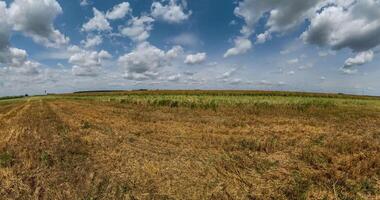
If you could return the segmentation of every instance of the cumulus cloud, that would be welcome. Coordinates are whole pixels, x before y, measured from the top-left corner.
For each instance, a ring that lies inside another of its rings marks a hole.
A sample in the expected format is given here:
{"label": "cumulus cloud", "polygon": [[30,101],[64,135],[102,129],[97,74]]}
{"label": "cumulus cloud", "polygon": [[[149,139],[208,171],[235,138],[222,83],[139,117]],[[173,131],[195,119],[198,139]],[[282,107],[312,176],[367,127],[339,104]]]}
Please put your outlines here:
{"label": "cumulus cloud", "polygon": [[8,23],[8,19],[7,10],[5,2],[0,1],[0,63],[4,62],[7,56],[6,57],[6,53],[8,49],[9,44],[9,40],[11,28],[10,24]]}
{"label": "cumulus cloud", "polygon": [[72,46],[67,50],[72,54],[69,59],[68,62],[73,65],[72,69],[72,73],[77,76],[97,76],[102,71],[102,67],[104,63],[104,60],[112,58],[112,57],[108,52],[103,50],[99,51],[90,51],[79,48],[81,47],[76,46]]}
{"label": "cumulus cloud", "polygon": [[262,33],[257,36],[256,44],[262,44],[266,42],[266,41],[271,39],[272,36],[271,35],[269,31],[265,31],[267,32]]}
{"label": "cumulus cloud", "polygon": [[202,43],[200,39],[195,35],[191,33],[182,33],[174,37],[171,37],[169,41],[171,43],[180,45],[184,46],[193,47],[199,46]]}
{"label": "cumulus cloud", "polygon": [[1,61],[0,62],[1,63],[5,64],[6,67],[11,71],[24,75],[35,75],[39,74],[39,68],[41,64],[37,62],[29,60],[27,52],[25,50],[12,47],[9,48],[5,50],[6,59]]}
{"label": "cumulus cloud", "polygon": [[380,1],[376,0],[362,0],[353,2],[350,4],[336,3],[330,6],[324,8],[309,19],[311,24],[307,31],[301,36],[305,42],[322,46],[326,46],[330,47],[334,50],[339,50],[344,48],[348,48],[357,52],[366,51],[380,44]]}
{"label": "cumulus cloud", "polygon": [[56,30],[53,25],[54,20],[58,15],[62,13],[62,9],[59,4],[56,0],[46,0],[42,1],[28,0],[14,0],[11,4],[8,10],[9,20],[12,25],[14,30],[23,32],[26,35],[30,37],[37,43],[43,44],[48,47],[58,47],[67,44],[69,41],[69,39],[63,35],[60,31]]}
{"label": "cumulus cloud", "polygon": [[203,63],[206,59],[207,58],[207,54],[203,52],[203,53],[192,54],[188,55],[187,56],[184,62],[186,64],[192,65],[199,64]]}
{"label": "cumulus cloud", "polygon": [[83,6],[88,6],[89,4],[88,0],[80,0],[80,5]]}
{"label": "cumulus cloud", "polygon": [[153,2],[152,6],[151,7],[151,14],[154,18],[162,20],[171,23],[180,23],[188,19],[191,14],[191,11],[185,14],[184,7],[175,0],[170,0],[168,4],[169,5],[164,5],[159,2]]}
{"label": "cumulus cloud", "polygon": [[368,51],[358,53],[355,57],[352,58],[348,58],[345,62],[344,68],[351,68],[355,66],[358,66],[363,65],[373,60],[374,56],[374,55],[373,51],[370,50]]}
{"label": "cumulus cloud", "polygon": [[[342,49],[349,49],[355,52],[359,52],[357,57],[347,59],[345,66],[346,69],[352,66],[361,65],[373,59],[369,51],[380,45],[380,1],[376,0],[363,0],[359,1],[351,0],[295,0],[291,1],[263,0],[241,0],[238,4],[234,11],[235,15],[243,19],[245,23],[240,31],[240,35],[234,39],[234,46],[226,51],[224,57],[234,56],[245,53],[252,48],[251,37],[255,32],[256,26],[261,19],[264,23],[265,30],[261,33],[256,34],[256,44],[264,43],[272,38],[273,34],[283,35],[294,29],[308,20],[310,23],[305,32],[301,34],[301,38],[305,43],[312,44],[336,51]],[[318,53],[321,56],[333,55],[332,51]]]}
{"label": "cumulus cloud", "polygon": [[89,32],[92,31],[111,31],[112,29],[104,13],[103,13],[95,8],[93,8],[94,17],[89,20],[88,22],[83,25],[82,30],[83,31]]}
{"label": "cumulus cloud", "polygon": [[224,54],[224,58],[230,57],[231,56],[235,56],[241,54],[243,54],[250,50],[252,47],[252,42],[248,39],[243,37],[239,37],[234,40],[234,44],[235,44],[233,48],[231,48]]}
{"label": "cumulus cloud", "polygon": [[179,56],[184,53],[184,51],[182,47],[177,45],[178,46],[175,46],[166,53],[168,58],[173,58],[173,59]]}
{"label": "cumulus cloud", "polygon": [[160,68],[167,66],[170,66],[172,62],[175,57],[174,56],[179,54],[172,52],[179,52],[179,47],[174,47],[170,50],[166,52],[154,46],[147,42],[143,42],[138,44],[136,48],[131,52],[119,57],[118,61],[121,66],[125,69],[126,73],[124,77],[128,79],[135,80],[142,80],[155,79],[158,77]]}
{"label": "cumulus cloud", "polygon": [[82,40],[81,43],[85,48],[91,48],[95,47],[99,45],[103,42],[103,40],[102,36],[98,35],[94,35],[96,36],[89,36],[85,39],[87,40]]}
{"label": "cumulus cloud", "polygon": [[167,78],[168,81],[173,82],[178,82],[182,76],[180,75],[182,74],[174,74],[176,75],[172,75]]}
{"label": "cumulus cloud", "polygon": [[[257,35],[256,43],[258,44],[263,43],[272,38],[271,34],[277,32],[284,32],[292,29],[303,22],[307,16],[313,13],[317,4],[323,0],[295,0],[288,2],[289,1],[266,0],[244,0],[239,2],[238,6],[234,9],[234,14],[244,20],[245,24],[240,31],[241,35],[235,41],[235,45],[235,46],[227,51],[225,55],[233,56],[246,53],[250,49],[253,47],[249,39],[254,32],[255,26],[261,18],[268,14],[269,16],[266,22],[265,26],[267,30]],[[239,45],[245,44],[244,49],[240,51]],[[244,43],[238,43],[237,41],[244,41]]]}
{"label": "cumulus cloud", "polygon": [[112,10],[107,12],[106,17],[111,20],[121,19],[125,17],[127,14],[131,12],[130,4],[127,2],[123,2],[119,4],[115,6],[114,6]]}
{"label": "cumulus cloud", "polygon": [[152,24],[155,20],[153,18],[144,15],[140,17],[134,17],[128,21],[128,26],[121,29],[121,34],[128,37],[132,40],[136,42],[142,42],[146,40],[150,37],[150,32],[153,28]]}
{"label": "cumulus cloud", "polygon": [[0,4],[0,63],[4,66],[9,70],[17,72],[24,75],[35,75],[39,73],[38,67],[40,67],[40,63],[28,60],[28,55],[26,51],[21,49],[15,48],[10,46],[9,40],[11,32],[11,28],[9,12],[5,3],[1,1]]}

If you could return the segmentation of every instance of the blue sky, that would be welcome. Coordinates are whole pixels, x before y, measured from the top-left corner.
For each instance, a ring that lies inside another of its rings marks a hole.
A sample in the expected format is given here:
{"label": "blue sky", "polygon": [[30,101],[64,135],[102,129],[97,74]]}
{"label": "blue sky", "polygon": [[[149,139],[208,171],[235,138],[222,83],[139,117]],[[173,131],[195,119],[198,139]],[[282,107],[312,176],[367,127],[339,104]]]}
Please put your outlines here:
{"label": "blue sky", "polygon": [[52,93],[69,92],[81,90],[124,89],[148,88],[153,89],[252,89],[312,91],[380,95],[379,79],[380,75],[380,60],[378,55],[380,42],[380,0],[295,0],[287,3],[274,0],[239,0],[235,1],[189,0],[85,0],[0,0],[0,95],[37,94],[47,91]]}

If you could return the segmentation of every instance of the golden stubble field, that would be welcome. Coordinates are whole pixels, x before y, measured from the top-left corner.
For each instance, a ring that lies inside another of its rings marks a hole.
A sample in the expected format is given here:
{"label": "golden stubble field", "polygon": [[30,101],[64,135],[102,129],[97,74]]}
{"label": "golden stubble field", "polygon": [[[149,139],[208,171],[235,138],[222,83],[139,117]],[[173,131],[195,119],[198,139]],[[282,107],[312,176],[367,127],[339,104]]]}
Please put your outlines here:
{"label": "golden stubble field", "polygon": [[[189,107],[177,105],[173,106],[138,103],[108,98],[103,101],[88,98],[80,99],[70,96],[40,97],[17,100],[0,103],[0,199],[380,199],[380,112],[378,100],[369,100],[364,103],[344,103],[331,106],[310,105],[301,110],[291,106],[265,106],[235,105],[228,104],[210,108]],[[240,98],[238,95],[225,98]]]}

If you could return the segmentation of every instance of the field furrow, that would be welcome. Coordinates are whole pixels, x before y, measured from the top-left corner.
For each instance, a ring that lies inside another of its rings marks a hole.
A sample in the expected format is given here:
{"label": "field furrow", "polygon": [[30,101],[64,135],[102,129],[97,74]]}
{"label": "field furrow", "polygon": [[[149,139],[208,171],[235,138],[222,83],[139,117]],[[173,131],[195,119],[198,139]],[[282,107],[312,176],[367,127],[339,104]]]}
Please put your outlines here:
{"label": "field furrow", "polygon": [[300,199],[304,198],[311,199],[358,198],[375,199],[379,193],[380,161],[380,116],[378,110],[358,112],[364,108],[342,106],[333,108],[311,107],[306,110],[302,109],[272,107],[272,111],[261,107],[242,109],[238,106],[225,106],[214,109],[196,107],[127,103],[120,101],[100,101],[91,99],[35,98],[31,100],[0,106],[1,117],[0,122],[0,199]]}

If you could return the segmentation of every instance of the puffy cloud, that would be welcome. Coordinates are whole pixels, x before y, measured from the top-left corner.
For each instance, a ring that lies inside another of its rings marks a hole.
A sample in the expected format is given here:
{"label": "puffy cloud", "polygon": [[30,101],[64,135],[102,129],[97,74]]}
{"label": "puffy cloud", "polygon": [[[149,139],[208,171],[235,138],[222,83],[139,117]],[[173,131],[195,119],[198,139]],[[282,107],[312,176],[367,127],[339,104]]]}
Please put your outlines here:
{"label": "puffy cloud", "polygon": [[235,8],[234,12],[236,16],[243,18],[245,22],[245,26],[242,28],[241,33],[245,34],[249,34],[253,32],[254,27],[263,16],[267,13],[270,14],[266,23],[269,32],[277,32],[289,30],[293,28],[303,22],[305,18],[311,14],[316,10],[316,5],[317,5],[324,0],[294,0],[290,2],[281,1],[273,0],[244,0],[238,3],[238,7]]}
{"label": "puffy cloud", "polygon": [[179,56],[184,53],[184,51],[182,47],[180,46],[175,46],[166,53],[168,58],[175,58]]}
{"label": "puffy cloud", "polygon": [[198,46],[202,43],[199,38],[195,35],[191,33],[183,33],[181,34],[171,38],[169,42],[175,44],[192,47],[194,47]]}
{"label": "puffy cloud", "polygon": [[112,29],[104,13],[103,13],[95,8],[93,8],[94,17],[89,20],[88,22],[83,25],[82,30],[85,31],[89,32],[92,31],[111,31]]}
{"label": "puffy cloud", "polygon": [[6,59],[2,60],[0,60],[0,63],[3,63],[9,70],[14,71],[20,74],[25,75],[35,75],[39,74],[39,67],[42,65],[39,63],[34,61],[28,60],[28,55],[26,51],[21,49],[11,47],[4,50],[3,49],[3,53],[6,55]]}
{"label": "puffy cloud", "polygon": [[28,55],[26,51],[21,49],[15,48],[10,48],[9,51],[9,56],[10,60],[9,65],[12,67],[21,67],[27,60]]}
{"label": "puffy cloud", "polygon": [[10,24],[8,23],[8,19],[7,10],[5,2],[0,1],[0,63],[5,62],[5,60],[7,57],[6,52],[7,54],[9,44],[9,40],[11,28]]}
{"label": "puffy cloud", "polygon": [[267,29],[264,33],[258,34],[256,42],[258,44],[263,43],[270,39],[273,32],[283,32],[292,29],[303,22],[307,16],[313,13],[317,6],[322,0],[294,0],[290,2],[286,1],[268,0],[244,0],[239,2],[238,6],[234,9],[234,14],[240,18],[244,19],[245,23],[240,32],[242,35],[235,39],[235,46],[226,52],[225,57],[233,56],[245,53],[252,48],[252,45],[248,38],[254,33],[254,29],[259,20],[267,14],[269,15],[265,25],[266,25]]}
{"label": "puffy cloud", "polygon": [[206,59],[207,58],[207,54],[203,52],[204,53],[191,54],[187,56],[184,62],[186,64],[192,65],[199,64],[203,63]]}
{"label": "puffy cloud", "polygon": [[107,12],[106,17],[111,20],[114,20],[123,18],[130,12],[131,12],[130,4],[127,2],[123,2],[119,4],[115,6],[114,6],[112,10]]}
{"label": "puffy cloud", "polygon": [[269,31],[265,31],[267,32],[262,33],[257,36],[256,44],[262,44],[266,42],[266,41],[271,39],[272,36],[271,35]]}
{"label": "puffy cloud", "polygon": [[136,48],[131,52],[122,56],[118,60],[119,64],[126,70],[125,78],[135,80],[142,80],[155,79],[158,77],[159,73],[158,74],[159,69],[166,66],[170,66],[176,52],[180,51],[178,47],[174,47],[170,50],[166,52],[152,45],[147,42],[139,43]]}
{"label": "puffy cloud", "polygon": [[107,51],[102,50],[98,52],[99,51],[90,51],[84,50],[82,49],[77,46],[72,46],[67,50],[72,54],[68,61],[69,63],[73,65],[72,69],[72,73],[77,76],[96,76],[101,72],[104,61],[104,60],[109,59],[112,57]]}
{"label": "puffy cloud", "polygon": [[174,74],[176,75],[172,75],[167,78],[168,81],[173,82],[178,82],[182,76],[180,75],[182,74]]}
{"label": "puffy cloud", "polygon": [[273,33],[274,32],[280,32],[287,31],[293,29],[297,26],[304,22],[308,17],[315,13],[315,12],[322,4],[325,0],[294,0],[289,2],[281,1],[280,3],[277,1],[273,1],[276,3],[271,2],[272,9],[269,14],[269,18],[267,22],[266,26],[269,27],[268,31]]}
{"label": "puffy cloud", "polygon": [[32,0],[15,0],[10,6],[8,10],[9,19],[11,24],[13,24],[13,30],[20,31],[29,36],[36,42],[44,45],[48,47],[58,47],[68,43],[70,40],[57,30],[54,28],[53,23],[54,19],[60,14],[62,13],[62,9],[59,4],[56,0],[38,0],[40,1]]}
{"label": "puffy cloud", "polygon": [[366,51],[380,44],[380,1],[376,0],[362,0],[353,2],[350,4],[335,3],[335,4],[324,8],[313,16],[310,19],[311,24],[307,31],[301,36],[305,42],[322,46],[326,46],[330,47],[334,50],[338,50],[344,48],[348,48],[357,52]]}
{"label": "puffy cloud", "polygon": [[358,53],[355,57],[351,58],[348,58],[345,62],[344,68],[351,68],[355,66],[359,66],[367,63],[373,60],[374,55],[373,51],[370,50],[368,51]]}
{"label": "puffy cloud", "polygon": [[86,48],[90,48],[95,47],[101,44],[103,41],[102,37],[98,35],[94,36],[85,38],[87,39],[82,41],[81,40],[81,44]]}
{"label": "puffy cloud", "polygon": [[80,5],[83,6],[88,6],[89,4],[88,0],[80,0]]}
{"label": "puffy cloud", "polygon": [[9,11],[6,6],[5,2],[0,1],[0,64],[3,64],[9,70],[15,71],[21,74],[28,75],[33,75],[38,74],[38,68],[40,64],[36,62],[28,60],[28,55],[26,51],[21,49],[10,47],[9,40],[11,32],[11,25],[9,21]]}
{"label": "puffy cloud", "polygon": [[168,5],[163,5],[159,2],[153,2],[152,6],[151,7],[151,15],[155,18],[171,23],[180,23],[188,19],[191,14],[191,10],[189,13],[185,13],[184,8],[181,4],[177,4],[177,0],[170,0]]}
{"label": "puffy cloud", "polygon": [[231,48],[224,54],[224,58],[231,57],[229,56],[234,56],[245,53],[251,49],[252,47],[252,42],[248,39],[243,37],[239,37],[234,40],[234,44],[235,44],[233,48]]}
{"label": "puffy cloud", "polygon": [[122,27],[121,34],[126,36],[130,38],[132,40],[136,42],[142,42],[149,38],[150,36],[150,31],[153,29],[152,24],[154,21],[154,19],[148,16],[143,16],[139,17],[134,17],[128,21],[128,26],[123,28]]}

